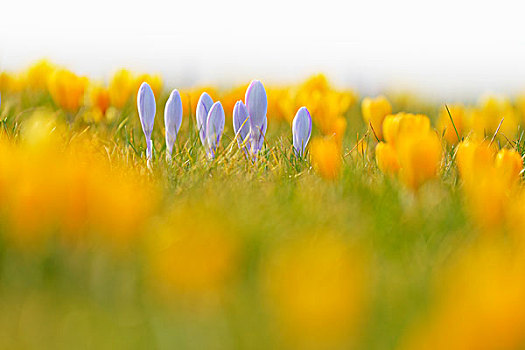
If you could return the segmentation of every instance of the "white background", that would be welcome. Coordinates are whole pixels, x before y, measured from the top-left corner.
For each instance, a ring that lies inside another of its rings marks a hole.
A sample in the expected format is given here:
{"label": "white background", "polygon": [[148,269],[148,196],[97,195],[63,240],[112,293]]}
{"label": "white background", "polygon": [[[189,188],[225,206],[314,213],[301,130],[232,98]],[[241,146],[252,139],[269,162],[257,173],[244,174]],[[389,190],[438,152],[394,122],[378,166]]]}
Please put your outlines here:
{"label": "white background", "polygon": [[264,1],[127,1],[94,0],[82,2],[52,0],[35,2],[2,0],[0,6],[0,69],[18,69],[41,57],[47,57],[80,72],[105,80],[115,69],[123,66],[142,71],[161,73],[170,86],[184,86],[200,83],[237,83],[256,78],[271,82],[290,82],[303,78],[310,73],[324,71],[339,85],[358,87],[363,93],[373,94],[385,89],[413,89],[438,98],[467,98],[486,92],[512,92],[525,91],[525,10],[519,1],[458,1],[386,0],[346,2],[329,0],[307,1],[268,0]]}

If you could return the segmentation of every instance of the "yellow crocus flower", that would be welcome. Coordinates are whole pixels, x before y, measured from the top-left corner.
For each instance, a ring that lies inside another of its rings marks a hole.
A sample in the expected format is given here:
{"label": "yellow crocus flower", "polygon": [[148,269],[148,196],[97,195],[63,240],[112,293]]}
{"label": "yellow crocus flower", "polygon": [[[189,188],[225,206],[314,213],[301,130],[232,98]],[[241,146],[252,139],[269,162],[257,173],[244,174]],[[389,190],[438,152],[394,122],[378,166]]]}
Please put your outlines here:
{"label": "yellow crocus flower", "polygon": [[422,134],[412,134],[401,137],[398,141],[396,151],[397,151],[400,168],[399,176],[401,180],[405,185],[413,190],[417,190],[423,183],[430,179],[437,177],[440,168],[442,152],[441,144],[437,135],[430,131]]}
{"label": "yellow crocus flower", "polygon": [[336,179],[339,175],[342,163],[341,148],[336,139],[334,138],[321,138],[317,138],[312,140],[310,148],[310,152],[313,166],[320,175],[326,179],[332,180]]}
{"label": "yellow crocus flower", "polygon": [[51,95],[56,104],[69,112],[76,112],[79,108],[83,100],[84,95],[88,82],[87,78],[79,76],[68,70],[64,69],[58,69],[51,74],[48,81],[48,88]]}
{"label": "yellow crocus flower", "polygon": [[398,173],[400,167],[396,152],[394,148],[389,143],[381,142],[377,144],[375,151],[376,161],[379,169],[385,174],[393,175]]}
{"label": "yellow crocus flower", "polygon": [[375,135],[381,140],[383,139],[382,128],[383,121],[388,114],[389,116],[392,112],[392,108],[390,102],[383,96],[379,96],[375,98],[366,97],[362,102],[361,106],[363,118],[367,125],[371,123],[374,130]]}
{"label": "yellow crocus flower", "polygon": [[[468,129],[467,114],[463,105],[457,104],[455,105],[448,105],[448,111],[444,105],[440,110],[437,124],[437,128],[439,132],[449,144],[453,145],[459,143],[464,134]],[[450,116],[448,112],[450,110]],[[451,118],[452,115],[453,124]]]}
{"label": "yellow crocus flower", "polygon": [[136,79],[130,71],[126,69],[120,69],[114,74],[109,83],[109,93],[111,104],[112,105],[119,109],[123,108],[126,104],[136,92],[138,88],[136,85]]}
{"label": "yellow crocus flower", "polygon": [[420,114],[402,113],[404,112],[395,114],[386,116],[386,117],[383,123],[383,136],[386,142],[390,143],[395,148],[397,140],[401,135],[405,136],[409,134],[422,134],[427,133],[430,129],[430,120],[424,115]]}
{"label": "yellow crocus flower", "polygon": [[26,78],[28,87],[34,90],[45,90],[47,87],[47,83],[50,77],[57,67],[47,59],[37,61],[34,65],[30,66],[26,73]]}

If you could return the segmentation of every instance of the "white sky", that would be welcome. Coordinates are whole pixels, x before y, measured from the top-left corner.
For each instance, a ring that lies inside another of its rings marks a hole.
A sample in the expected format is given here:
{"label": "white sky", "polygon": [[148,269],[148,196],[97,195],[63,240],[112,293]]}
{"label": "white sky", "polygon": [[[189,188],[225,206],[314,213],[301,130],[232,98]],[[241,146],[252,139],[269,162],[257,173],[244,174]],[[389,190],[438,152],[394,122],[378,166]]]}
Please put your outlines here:
{"label": "white sky", "polygon": [[345,1],[324,0],[312,2],[306,1],[267,0],[258,2],[233,0],[137,1],[90,0],[79,3],[64,0],[30,1],[2,0],[0,7],[0,68],[7,69],[21,68],[39,57],[48,57],[79,72],[104,79],[115,69],[123,66],[147,72],[160,72],[170,86],[184,86],[196,83],[238,83],[256,78],[273,82],[298,80],[313,72],[324,71],[338,84],[357,87],[365,93],[375,93],[384,88],[414,88],[440,98],[462,98],[486,92],[512,92],[525,89],[525,6],[518,1],[401,0]]}

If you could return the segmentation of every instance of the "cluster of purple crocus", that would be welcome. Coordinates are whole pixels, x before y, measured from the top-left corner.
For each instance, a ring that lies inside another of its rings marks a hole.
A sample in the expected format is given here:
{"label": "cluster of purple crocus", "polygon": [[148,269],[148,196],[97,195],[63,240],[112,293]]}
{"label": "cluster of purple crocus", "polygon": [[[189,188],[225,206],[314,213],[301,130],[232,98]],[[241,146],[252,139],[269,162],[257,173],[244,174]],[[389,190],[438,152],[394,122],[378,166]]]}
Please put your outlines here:
{"label": "cluster of purple crocus", "polygon": [[246,104],[241,100],[237,101],[234,107],[233,114],[233,129],[240,148],[244,150],[247,154],[251,154],[255,158],[264,145],[266,131],[267,129],[267,96],[263,84],[257,80],[253,80],[250,84],[246,92],[245,99]]}
{"label": "cluster of purple crocus", "polygon": [[[154,125],[154,121],[156,110],[156,104],[153,92],[149,84],[143,82],[140,87],[138,92],[137,101],[138,112],[142,127],[146,140],[146,158],[150,161],[152,157],[152,142],[151,137]],[[180,94],[175,88],[171,93],[166,103],[164,112],[165,126],[166,152],[167,159],[171,160],[171,156],[174,144],[182,122],[182,117],[183,109]]]}
{"label": "cluster of purple crocus", "polygon": [[197,105],[196,114],[196,123],[200,138],[201,141],[209,157],[214,158],[221,139],[225,124],[225,113],[222,104],[218,101],[214,103],[211,97],[205,92],[200,97]]}
{"label": "cluster of purple crocus", "polygon": [[[235,104],[233,112],[233,127],[238,145],[244,152],[255,160],[264,144],[267,127],[267,96],[263,84],[258,80],[253,80],[246,91],[245,102],[240,100]],[[204,147],[209,158],[214,159],[225,127],[225,112],[220,101],[215,102],[205,91],[199,98],[196,110],[196,124],[201,142]],[[145,81],[139,88],[137,99],[138,113],[146,140],[146,156],[149,162],[152,157],[152,134],[156,109],[155,97],[150,86]],[[164,112],[166,147],[167,160],[171,160],[172,151],[182,122],[183,109],[180,94],[177,90],[173,90],[166,103]],[[295,154],[299,157],[303,157],[306,151],[306,147],[311,135],[312,125],[312,119],[306,107],[301,107],[294,118],[292,126],[293,146]]]}

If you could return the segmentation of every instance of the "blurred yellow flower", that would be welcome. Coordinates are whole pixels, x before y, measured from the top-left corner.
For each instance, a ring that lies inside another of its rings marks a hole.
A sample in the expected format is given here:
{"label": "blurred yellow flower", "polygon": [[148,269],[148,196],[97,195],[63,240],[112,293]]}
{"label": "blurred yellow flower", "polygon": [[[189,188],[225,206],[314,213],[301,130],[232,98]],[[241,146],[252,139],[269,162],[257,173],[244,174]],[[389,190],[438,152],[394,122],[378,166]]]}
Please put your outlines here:
{"label": "blurred yellow flower", "polygon": [[110,81],[108,86],[110,99],[112,105],[120,109],[124,107],[130,100],[133,95],[137,92],[138,88],[136,84],[136,79],[130,71],[126,69],[119,69],[113,76]]}
{"label": "blurred yellow flower", "polygon": [[361,106],[363,118],[367,125],[367,126],[371,123],[374,132],[377,137],[381,140],[383,139],[383,135],[382,130],[383,121],[388,114],[389,116],[392,112],[392,108],[390,102],[383,96],[379,96],[375,98],[366,97],[362,100]]}
{"label": "blurred yellow flower", "polygon": [[20,133],[20,142],[14,145],[0,139],[0,150],[7,152],[0,162],[0,211],[6,215],[9,228],[7,238],[17,246],[26,249],[45,245],[43,240],[56,233],[69,242],[76,241],[90,232],[95,233],[98,240],[104,241],[117,250],[125,249],[131,241],[137,238],[156,203],[156,193],[154,189],[135,175],[133,169],[121,168],[117,161],[110,168],[105,152],[97,148],[97,139],[91,135],[78,135],[72,140],[66,137],[66,129],[56,119],[56,114],[44,111],[37,111],[22,122]]}
{"label": "blurred yellow flower", "polygon": [[108,89],[102,86],[98,85],[93,85],[89,90],[89,101],[90,105],[100,111],[103,116],[106,112],[110,105],[110,94]]}
{"label": "blurred yellow flower", "polygon": [[311,77],[298,88],[296,95],[296,108],[303,106],[308,108],[312,117],[313,122],[325,136],[334,136],[341,143],[346,127],[346,119],[344,118],[348,110],[357,100],[357,95],[352,91],[338,91],[331,87],[325,75],[321,74]]}
{"label": "blurred yellow flower", "polygon": [[6,72],[0,72],[0,92],[6,93],[16,93],[21,91],[24,87],[24,82],[21,76],[17,74]]}
{"label": "blurred yellow flower", "polygon": [[495,164],[496,168],[501,170],[500,172],[502,177],[507,177],[509,182],[512,183],[519,181],[521,173],[523,169],[523,161],[522,157],[516,150],[512,149],[501,149],[496,156]]}
{"label": "blurred yellow flower", "polygon": [[518,111],[520,115],[520,123],[522,126],[525,122],[525,93],[521,93],[521,94],[517,96],[515,103]]}
{"label": "blurred yellow flower", "polygon": [[487,141],[479,142],[472,138],[470,138],[460,143],[457,148],[456,155],[456,161],[460,174],[465,181],[472,182],[471,180],[475,180],[477,174],[484,172],[491,167],[494,161],[495,149]]}
{"label": "blurred yellow flower", "polygon": [[397,140],[402,137],[409,137],[417,134],[428,133],[430,130],[430,120],[425,115],[400,112],[396,114],[387,116],[383,123],[383,136],[385,140],[395,148]]}
{"label": "blurred yellow flower", "polygon": [[400,167],[396,152],[394,148],[389,143],[381,142],[377,144],[375,151],[376,157],[376,161],[379,169],[385,174],[394,175],[398,173]]}
{"label": "blurred yellow flower", "polygon": [[296,111],[296,105],[294,92],[292,87],[276,87],[270,86],[266,88],[268,101],[268,116],[269,120],[285,121],[291,124]]}
{"label": "blurred yellow flower", "polygon": [[[450,116],[445,106],[440,109],[437,126],[439,132],[449,144],[454,145],[461,141],[461,138],[465,136],[464,133],[469,130],[470,127],[467,118],[468,114],[467,114],[463,105],[458,104],[447,106],[450,112]],[[453,121],[450,120],[451,116]]]}
{"label": "blurred yellow flower", "polygon": [[516,186],[519,180],[522,164],[521,156],[515,150],[502,149],[496,154],[495,146],[491,145],[486,141],[481,142],[469,139],[459,144],[456,155],[456,160],[463,183],[463,187],[469,211],[477,224],[482,228],[489,230],[501,229],[507,213],[512,203],[511,199],[516,191]]}
{"label": "blurred yellow flower", "polygon": [[521,349],[525,343],[525,278],[525,262],[522,254],[518,254],[499,242],[488,241],[477,244],[460,255],[439,277],[436,284],[436,302],[426,321],[412,331],[401,348],[405,350],[428,349],[449,349],[453,350],[474,349]]}
{"label": "blurred yellow flower", "polygon": [[315,235],[307,235],[282,245],[268,258],[263,270],[263,280],[266,290],[268,301],[276,318],[279,329],[291,348],[327,348],[347,346],[357,332],[366,308],[368,284],[364,258],[356,249],[338,235],[326,233],[320,233]]}
{"label": "blurred yellow flower", "polygon": [[426,116],[418,114],[402,113],[398,113],[386,117],[383,123],[383,133],[386,143],[380,143],[376,149],[376,159],[378,166],[384,173],[389,174],[398,173],[401,181],[409,188],[415,191],[428,180],[437,177],[441,165],[442,149],[440,141],[438,137],[430,127],[430,120]]}
{"label": "blurred yellow flower", "polygon": [[507,207],[505,212],[506,218],[506,228],[513,238],[516,244],[521,247],[525,247],[525,236],[524,232],[525,222],[525,191],[521,186],[512,197],[512,203],[509,203]]}
{"label": "blurred yellow flower", "polygon": [[94,174],[93,178],[92,199],[93,204],[90,208],[90,222],[96,230],[100,233],[102,238],[112,244],[117,248],[122,247],[126,248],[127,245],[135,240],[145,227],[146,223],[156,206],[157,198],[156,189],[131,172],[125,172],[119,173],[114,170],[109,173],[104,168],[100,175]]}
{"label": "blurred yellow flower", "polygon": [[181,296],[203,298],[210,297],[214,298],[220,295],[233,275],[237,266],[239,243],[224,218],[210,212],[203,207],[186,206],[178,208],[166,222],[159,227],[157,236],[153,237],[154,241],[150,264],[153,282],[162,294],[166,297]]}
{"label": "blurred yellow flower", "polygon": [[472,127],[474,131],[479,137],[492,136],[496,131],[500,122],[501,125],[498,133],[510,139],[514,138],[517,134],[518,128],[519,117],[508,99],[495,96],[486,96],[480,100],[479,107],[471,112],[472,114]]}
{"label": "blurred yellow flower", "polygon": [[430,179],[437,177],[441,164],[442,148],[438,137],[433,131],[421,134],[413,134],[410,136],[401,137],[398,141],[397,148],[396,147],[400,167],[399,176],[401,180],[405,185],[413,190],[417,190],[423,183]]}
{"label": "blurred yellow flower", "polygon": [[313,166],[320,175],[326,179],[333,180],[337,178],[340,172],[342,161],[341,148],[334,138],[321,138],[319,137],[312,140],[310,148],[310,152]]}
{"label": "blurred yellow flower", "polygon": [[47,59],[43,59],[38,61],[29,67],[26,73],[26,78],[28,87],[34,90],[46,90],[48,86],[48,81],[53,72],[58,68]]}
{"label": "blurred yellow flower", "polygon": [[76,112],[79,108],[83,100],[85,91],[88,84],[87,78],[78,76],[69,70],[63,69],[56,69],[50,76],[48,80],[48,88],[51,95],[56,104],[69,112]]}

